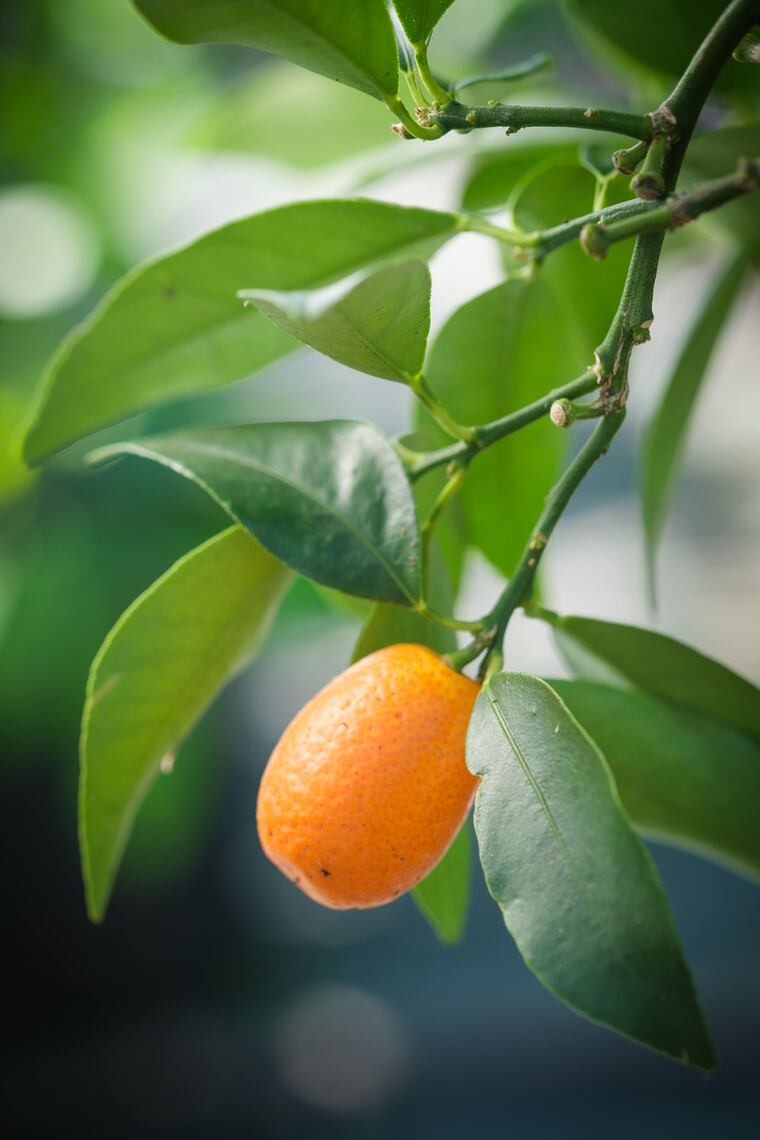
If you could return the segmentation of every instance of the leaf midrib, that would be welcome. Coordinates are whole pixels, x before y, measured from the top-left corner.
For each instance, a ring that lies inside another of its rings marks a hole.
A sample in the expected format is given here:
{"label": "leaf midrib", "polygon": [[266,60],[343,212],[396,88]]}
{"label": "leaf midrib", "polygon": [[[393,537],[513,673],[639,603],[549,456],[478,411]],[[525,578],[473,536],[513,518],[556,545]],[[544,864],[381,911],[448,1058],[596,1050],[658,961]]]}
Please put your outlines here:
{"label": "leaf midrib", "polygon": [[640,991],[645,994],[650,1001],[654,998],[652,1009],[662,1022],[671,1029],[679,1029],[679,1025],[663,1013],[658,995],[647,986],[645,980],[638,975],[619,952],[615,938],[608,930],[578,867],[555,819],[547,800],[522,751],[508,725],[489,684],[486,688],[487,696],[494,715],[539,802],[551,831],[580,890],[586,900],[592,917],[613,953],[614,958]]}

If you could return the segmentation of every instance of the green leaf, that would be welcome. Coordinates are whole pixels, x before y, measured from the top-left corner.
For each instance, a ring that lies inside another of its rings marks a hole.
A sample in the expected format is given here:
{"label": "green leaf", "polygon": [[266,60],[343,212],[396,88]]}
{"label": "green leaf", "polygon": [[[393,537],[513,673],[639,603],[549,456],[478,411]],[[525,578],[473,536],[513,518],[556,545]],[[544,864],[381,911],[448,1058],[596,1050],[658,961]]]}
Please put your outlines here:
{"label": "green leaf", "polygon": [[469,825],[466,820],[444,856],[433,869],[413,890],[412,897],[418,909],[430,924],[443,944],[455,944],[461,941],[470,905],[471,849]]}
{"label": "green leaf", "polygon": [[552,163],[565,162],[570,163],[577,154],[577,147],[565,142],[551,142],[541,143],[529,142],[492,153],[486,153],[475,160],[472,173],[463,190],[462,205],[465,210],[482,211],[502,207],[526,175],[547,161]]}
{"label": "green leaf", "polygon": [[[557,312],[554,321],[564,318],[565,338],[572,343],[571,334],[583,346],[577,367],[579,371],[593,359],[593,350],[607,333],[623,288],[631,251],[625,242],[612,249],[601,264],[584,254],[578,241],[573,241],[551,253],[542,269],[543,277],[554,290]],[[557,154],[544,159],[540,166],[526,174],[509,199],[515,224],[528,231],[545,229],[559,224],[571,217],[579,217],[593,210],[596,179],[586,167],[579,165],[576,153],[566,159]],[[621,178],[606,196],[610,205],[629,197],[628,182]],[[572,378],[565,370],[571,365],[563,364],[564,379]]]}
{"label": "green leaf", "polygon": [[742,252],[730,260],[711,287],[667,382],[660,404],[644,435],[642,443],[641,493],[648,566],[653,597],[656,548],[664,520],[674,479],[688,428],[690,418],[713,352],[740,288],[745,274],[746,258]]}
{"label": "green leaf", "polygon": [[635,826],[653,837],[681,845],[756,875],[760,874],[760,830],[757,819],[757,806],[760,801],[760,747],[755,740],[707,718],[643,694],[586,681],[550,681],[551,686],[604,753],[613,773],[624,806]]}
{"label": "green leaf", "polygon": [[257,371],[295,348],[292,338],[255,312],[247,311],[236,295],[239,288],[302,290],[318,288],[390,256],[454,234],[458,225],[455,215],[367,200],[326,200],[289,205],[231,223],[176,251],[133,270],[107,295],[88,320],[66,339],[48,366],[25,446],[25,458],[32,464],[105,425],[173,397],[225,385]]}
{"label": "green leaf", "polygon": [[151,459],[198,483],[233,519],[243,525],[280,560],[308,578],[356,596],[414,606],[420,601],[419,533],[410,486],[395,450],[373,425],[347,421],[324,421],[309,423],[268,423],[187,431],[106,446],[91,457],[95,464],[127,453]]}
{"label": "green leaf", "polygon": [[[697,51],[707,33],[726,8],[726,0],[644,0],[637,0],[636,4],[611,4],[606,0],[573,0],[572,10],[582,18],[581,30],[587,34],[589,44],[596,49],[595,54],[610,71],[619,72],[620,64],[627,61],[668,77],[680,76]],[[721,79],[721,87],[732,90],[739,89],[752,90],[739,65],[730,62]]]}
{"label": "green leaf", "polygon": [[382,378],[408,383],[421,372],[430,324],[430,273],[426,263],[414,260],[388,266],[364,277],[357,284],[351,280],[316,292],[280,293],[269,291],[242,290],[240,296],[281,328],[317,350],[350,367]]}
{"label": "green leaf", "polygon": [[[194,119],[185,138],[192,146],[225,152],[236,151],[272,158],[291,167],[312,169],[347,160],[379,147],[398,163],[397,141],[388,133],[388,112],[384,106],[341,84],[326,84],[314,74],[275,60],[246,72],[239,81],[210,92],[212,100],[207,109]],[[277,107],[277,115],[273,116],[271,107]]]}
{"label": "green leaf", "polygon": [[[725,666],[690,647],[659,633],[638,627],[573,616],[562,616],[541,609],[540,616],[551,624],[555,633],[578,644],[591,659],[595,658],[644,691],[692,709],[760,737],[760,692],[754,685]],[[575,659],[580,664],[589,657]]]}
{"label": "green leaf", "polygon": [[452,631],[411,610],[388,604],[378,604],[373,609],[361,631],[353,651],[352,663],[388,645],[411,643],[424,645],[441,654],[451,651],[456,648],[456,639]]}
{"label": "green leaf", "polygon": [[385,0],[363,0],[357,4],[346,4],[344,0],[223,0],[133,0],[137,8],[156,29],[167,38],[181,43],[236,43],[279,55],[303,67],[381,99],[395,96],[398,88],[398,60],[394,33]]}
{"label": "green leaf", "polygon": [[[739,161],[744,158],[751,158],[760,152],[760,125],[753,123],[748,125],[724,128],[698,136],[690,144],[685,161],[688,174],[692,179],[701,180],[721,177],[735,170]],[[735,201],[704,217],[700,224],[731,235],[745,253],[756,264],[760,263],[760,231],[757,202],[752,195],[742,195]]]}
{"label": "green leaf", "polygon": [[468,767],[482,778],[475,803],[475,827],[487,884],[528,966],[549,990],[578,1012],[678,1060],[709,1071],[715,1064],[714,1053],[659,878],[644,846],[629,826],[604,758],[549,686],[536,678],[518,674],[499,674],[490,681],[477,700],[468,736]]}
{"label": "green leaf", "polygon": [[29,484],[33,476],[23,462],[20,453],[19,431],[26,408],[26,402],[21,393],[7,385],[0,385],[0,506],[17,497]]}
{"label": "green leaf", "polygon": [[103,918],[134,817],[165,756],[171,755],[232,674],[248,661],[260,645],[292,575],[238,527],[233,527],[198,547],[176,563],[127,609],[109,634],[90,668],[82,727],[80,797],[80,839],[88,912],[94,922]]}
{"label": "green leaf", "polygon": [[394,6],[406,34],[413,45],[422,45],[426,44],[437,23],[452,4],[454,0],[393,0]]}
{"label": "green leaf", "polygon": [[[477,424],[488,422],[540,397],[562,380],[571,378],[573,360],[582,368],[581,343],[564,321],[561,300],[542,274],[531,280],[514,278],[475,298],[452,315],[433,344],[425,374],[438,399],[460,423]],[[465,529],[469,544],[478,547],[495,566],[509,576],[529,534],[557,471],[566,439],[547,419],[506,438],[476,457],[452,509],[462,508],[466,517]],[[420,429],[435,434],[427,412],[419,407],[416,412]],[[447,509],[438,525],[446,525],[452,513]],[[558,376],[558,360],[562,361],[562,373]]]}
{"label": "green leaf", "polygon": [[[440,654],[451,652],[458,647],[454,631],[411,610],[394,605],[381,603],[373,608],[359,635],[352,654],[352,663],[378,650],[394,644],[409,643],[424,645]],[[454,603],[454,593],[447,569],[435,543],[430,548],[429,564],[427,570],[426,597],[429,604],[439,613],[450,613]]]}

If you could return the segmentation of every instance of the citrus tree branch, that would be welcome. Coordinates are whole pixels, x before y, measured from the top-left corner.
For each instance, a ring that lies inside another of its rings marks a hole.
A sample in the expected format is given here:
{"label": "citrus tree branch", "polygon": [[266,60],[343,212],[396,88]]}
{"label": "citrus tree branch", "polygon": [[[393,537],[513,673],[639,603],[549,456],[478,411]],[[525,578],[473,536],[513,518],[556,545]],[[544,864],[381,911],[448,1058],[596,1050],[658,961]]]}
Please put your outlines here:
{"label": "citrus tree branch", "polygon": [[597,259],[603,259],[611,245],[619,241],[641,234],[660,230],[671,231],[698,218],[701,214],[715,209],[742,195],[760,189],[760,159],[742,161],[734,174],[702,184],[688,193],[674,194],[659,205],[650,204],[650,208],[609,222],[601,221],[585,225],[580,234],[581,244],[587,253]]}
{"label": "citrus tree branch", "polygon": [[625,408],[620,409],[602,418],[589,438],[566,469],[548,496],[545,506],[519,561],[515,572],[493,609],[484,620],[486,627],[492,628],[492,645],[499,647],[512,613],[530,597],[541,558],[550,536],[573,495],[593,465],[606,453],[611,441],[621,426],[625,416]]}
{"label": "citrus tree branch", "polygon": [[[597,348],[595,373],[606,404],[606,414],[555,485],[513,575],[490,613],[484,619],[484,626],[491,628],[491,646],[482,664],[481,676],[489,676],[494,667],[500,667],[502,641],[512,614],[530,598],[538,566],[549,537],[573,495],[595,462],[605,453],[624,420],[629,358],[634,346],[648,339],[652,318],[652,296],[665,233],[663,229],[637,235],[619,306],[604,342]],[[659,130],[665,123],[670,143],[662,165],[666,192],[674,192],[686,150],[703,105],[727,59],[757,18],[760,0],[733,0],[708,34],[675,89],[652,119]]]}
{"label": "citrus tree branch", "polygon": [[562,398],[572,399],[596,390],[598,383],[594,370],[589,370],[580,377],[550,392],[536,401],[504,417],[470,429],[474,437],[472,442],[461,441],[433,451],[418,452],[396,444],[411,480],[415,481],[431,470],[444,465],[466,466],[481,451],[530,423],[542,418],[549,412],[553,403]]}
{"label": "citrus tree branch", "polygon": [[437,109],[431,108],[426,117],[426,125],[439,127],[444,131],[469,131],[475,129],[499,127],[506,129],[510,134],[522,129],[536,127],[562,127],[607,132],[646,141],[652,137],[653,128],[650,116],[620,111],[595,108],[530,106],[510,105],[495,102],[480,106],[468,106],[452,100]]}

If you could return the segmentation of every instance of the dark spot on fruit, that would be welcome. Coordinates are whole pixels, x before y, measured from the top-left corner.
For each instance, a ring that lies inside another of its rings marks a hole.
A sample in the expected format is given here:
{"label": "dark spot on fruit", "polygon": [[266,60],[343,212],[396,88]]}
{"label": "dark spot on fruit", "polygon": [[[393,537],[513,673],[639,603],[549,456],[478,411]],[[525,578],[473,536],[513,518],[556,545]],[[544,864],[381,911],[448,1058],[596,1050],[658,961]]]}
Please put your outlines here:
{"label": "dark spot on fruit", "polygon": [[328,869],[324,868],[320,868],[321,872],[321,873],[325,878],[331,876],[331,872]]}
{"label": "dark spot on fruit", "polygon": [[163,295],[166,299],[170,300],[174,299],[176,295],[176,291],[174,287],[169,285],[164,287],[163,291]]}

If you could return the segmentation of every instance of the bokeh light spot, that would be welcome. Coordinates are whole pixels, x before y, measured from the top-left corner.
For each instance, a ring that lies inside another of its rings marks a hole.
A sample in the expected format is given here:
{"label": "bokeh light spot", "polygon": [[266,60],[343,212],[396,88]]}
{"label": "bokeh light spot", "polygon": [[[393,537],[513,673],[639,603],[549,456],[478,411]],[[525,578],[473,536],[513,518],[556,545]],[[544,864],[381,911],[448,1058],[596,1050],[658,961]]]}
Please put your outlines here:
{"label": "bokeh light spot", "polygon": [[324,985],[303,994],[285,1011],[277,1028],[276,1049],[280,1079],[292,1094],[308,1104],[335,1112],[358,1112],[378,1107],[390,1099],[400,1082],[408,1057],[408,1051],[402,1027],[389,1007],[371,995],[355,987]]}
{"label": "bokeh light spot", "polygon": [[66,307],[78,299],[91,285],[98,267],[99,243],[96,231],[86,211],[74,197],[56,188],[28,184],[14,187],[0,194],[0,315],[10,318],[32,317]]}

